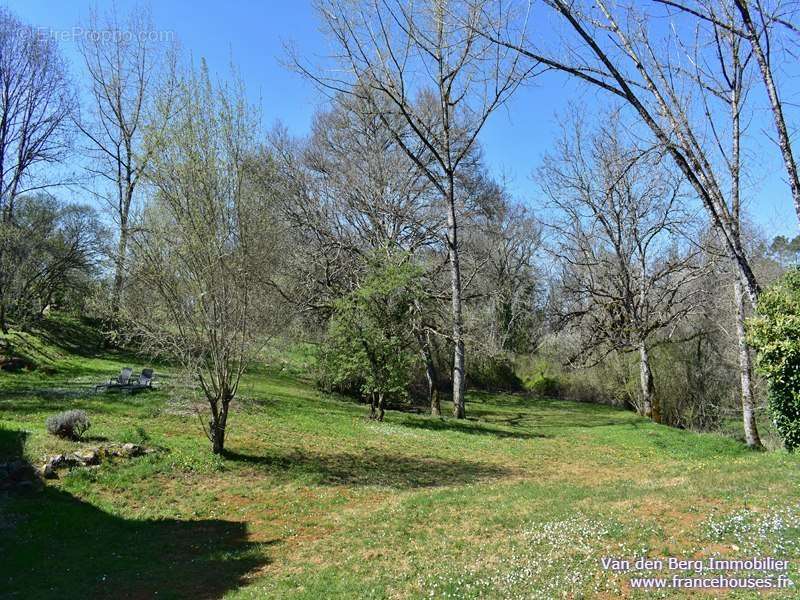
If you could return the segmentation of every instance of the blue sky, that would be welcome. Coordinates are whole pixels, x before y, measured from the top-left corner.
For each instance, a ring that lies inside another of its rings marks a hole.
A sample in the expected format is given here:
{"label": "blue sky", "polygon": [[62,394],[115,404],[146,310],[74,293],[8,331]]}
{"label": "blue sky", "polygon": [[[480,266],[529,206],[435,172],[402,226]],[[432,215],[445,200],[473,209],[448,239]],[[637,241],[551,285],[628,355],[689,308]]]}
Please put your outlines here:
{"label": "blue sky", "polygon": [[[184,50],[196,58],[205,57],[213,73],[225,75],[232,60],[236,64],[254,102],[260,102],[266,124],[281,121],[293,134],[302,135],[308,131],[312,113],[326,102],[312,85],[283,66],[284,42],[291,42],[306,56],[327,56],[328,47],[310,0],[287,2],[276,0],[253,1],[237,0],[221,3],[209,0],[152,2],[151,9],[156,28],[174,32]],[[495,175],[506,179],[510,189],[519,200],[531,203],[538,194],[531,174],[558,133],[557,117],[571,101],[585,108],[588,118],[599,112],[608,98],[603,94],[577,85],[561,76],[553,75],[539,80],[537,84],[518,91],[509,104],[494,114],[480,138],[487,162]],[[749,210],[754,220],[767,235],[783,234],[794,235],[798,232],[798,221],[793,210],[776,147],[761,133],[752,157],[756,182],[750,189]],[[89,0],[11,0],[4,3],[22,20],[35,26],[66,32],[85,20],[92,6],[106,7]],[[76,78],[82,77],[73,42],[68,40],[61,43]],[[789,78],[792,89],[784,88],[784,98],[800,99],[796,79]],[[756,127],[768,131],[768,114],[756,116]],[[119,13],[126,13],[134,3],[128,0],[117,0]]]}

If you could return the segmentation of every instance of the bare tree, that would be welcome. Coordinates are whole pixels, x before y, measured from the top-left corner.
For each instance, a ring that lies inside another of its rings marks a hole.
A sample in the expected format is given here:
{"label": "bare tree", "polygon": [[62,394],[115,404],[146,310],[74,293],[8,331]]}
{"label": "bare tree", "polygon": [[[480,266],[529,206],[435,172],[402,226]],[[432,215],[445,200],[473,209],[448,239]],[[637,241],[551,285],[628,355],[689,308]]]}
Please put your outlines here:
{"label": "bare tree", "polygon": [[523,354],[533,351],[537,342],[534,330],[536,326],[539,276],[536,259],[542,243],[541,226],[526,207],[507,198],[505,190],[496,184],[497,198],[475,222],[466,241],[468,253],[474,255],[478,262],[475,281],[467,291],[468,299],[474,299],[473,336],[488,354],[507,352]]}
{"label": "bare tree", "polygon": [[[288,187],[283,198],[283,213],[297,238],[296,251],[300,253],[293,268],[305,273],[300,279],[298,299],[309,308],[328,314],[332,300],[353,289],[353,283],[375,251],[414,253],[437,242],[441,221],[437,197],[428,181],[398,145],[391,132],[378,117],[358,108],[358,97],[339,97],[332,109],[315,114],[309,139],[294,144],[279,135],[273,140]],[[327,275],[312,274],[327,265]]]}
{"label": "bare tree", "polygon": [[[295,290],[289,293],[303,307],[323,319],[329,318],[336,300],[358,288],[368,269],[368,264],[381,253],[389,260],[398,252],[405,254],[423,269],[427,283],[425,289],[432,295],[438,294],[441,263],[437,256],[441,246],[439,234],[443,226],[441,199],[435,188],[397,143],[392,132],[377,115],[357,106],[361,101],[358,97],[339,95],[331,108],[315,114],[310,138],[294,145],[282,135],[274,135],[274,146],[281,158],[284,180],[289,184],[282,200],[283,213],[296,241],[292,246],[293,257],[290,262]],[[435,359],[437,345],[431,330],[441,330],[438,302],[420,297],[415,299],[411,326],[425,364],[429,402],[433,414],[440,414],[438,395],[438,371]]]}
{"label": "bare tree", "polygon": [[[698,28],[698,39],[695,47],[691,52],[692,77],[702,100],[703,108],[710,126],[710,133],[718,149],[719,155],[728,172],[731,233],[742,244],[742,204],[741,200],[743,135],[746,125],[743,118],[750,86],[749,65],[754,54],[746,40],[736,32],[739,27],[735,8],[728,2],[708,2],[700,7],[708,17]],[[752,448],[762,447],[757,428],[752,383],[752,361],[745,333],[745,320],[748,308],[741,280],[735,276],[733,286],[743,425],[746,442]],[[723,114],[718,116],[713,103],[722,104]],[[701,46],[708,45],[710,52],[703,52]],[[723,126],[727,116],[728,127]]]}
{"label": "bare tree", "polygon": [[396,141],[441,195],[447,216],[446,241],[450,263],[453,358],[453,414],[458,418],[465,417],[465,356],[461,267],[459,257],[459,235],[457,179],[460,168],[473,150],[476,139],[491,113],[511,95],[525,74],[519,67],[517,53],[501,51],[476,32],[484,28],[479,24],[491,14],[493,18],[504,18],[504,13],[487,5],[481,10],[464,1],[432,0],[411,4],[397,0],[322,0],[318,5],[324,25],[337,47],[338,69],[333,75],[319,74],[296,62],[301,70],[327,89],[358,96],[392,133]]}
{"label": "bare tree", "polygon": [[686,80],[675,68],[681,61],[675,56],[676,48],[682,52],[681,46],[674,43],[659,45],[647,14],[634,5],[613,5],[605,0],[589,0],[578,2],[563,0],[543,0],[541,4],[553,10],[574,37],[559,52],[551,52],[527,41],[520,43],[514,40],[521,34],[511,30],[504,34],[495,29],[484,30],[483,35],[505,48],[513,48],[539,65],[566,73],[612,94],[630,107],[672,158],[703,204],[727,254],[735,265],[745,291],[752,304],[757,300],[760,287],[749,260],[737,236],[723,186],[723,179],[710,149],[706,146],[705,119],[696,120],[691,109],[694,105],[691,86],[685,87]]}
{"label": "bare tree", "polygon": [[153,188],[153,201],[146,207],[144,225],[134,238],[135,273],[131,285],[132,301],[125,307],[132,331],[151,352],[177,359],[194,377],[210,409],[210,424],[206,431],[215,454],[223,452],[230,408],[245,370],[278,320],[276,304],[268,301],[269,278],[281,258],[277,248],[279,232],[271,213],[274,206],[274,189],[268,165],[258,159],[257,133],[259,125],[253,108],[246,103],[243,89],[212,85],[204,63],[200,71],[184,77],[179,90],[180,113],[173,115],[166,130],[152,130],[159,152],[153,155],[146,175]]}
{"label": "bare tree", "polygon": [[776,23],[790,26],[796,30],[794,26],[781,19],[777,10],[771,14],[766,11],[764,3],[759,0],[756,3],[756,12],[760,22],[757,26],[753,18],[750,3],[746,0],[735,0],[735,4],[741,14],[745,35],[750,44],[758,65],[771,107],[780,149],[788,178],[796,213],[800,220],[800,177],[783,111],[783,103],[780,98],[770,55],[772,45],[771,36]]}
{"label": "bare tree", "polygon": [[[118,229],[117,249],[114,253],[114,276],[111,301],[113,317],[117,316],[123,284],[131,223],[131,213],[137,189],[155,149],[143,144],[145,127],[164,129],[170,116],[174,82],[174,48],[167,36],[161,38],[154,29],[148,12],[136,8],[123,20],[114,8],[103,17],[92,11],[78,45],[88,75],[91,104],[89,119],[78,119],[78,126],[89,143],[89,154],[93,160],[86,167],[91,175],[100,182],[98,194],[112,210]],[[153,101],[157,98],[164,104],[159,111],[154,110]]]}
{"label": "bare tree", "polygon": [[[41,167],[52,165],[63,158],[68,147],[67,132],[69,117],[74,107],[74,98],[64,64],[54,41],[22,23],[5,9],[0,9],[0,263],[10,264],[11,257],[25,251],[19,245],[25,243],[25,234],[14,222],[15,204],[19,197],[63,182],[48,180]],[[12,273],[4,269],[0,271],[0,329],[7,331],[8,303],[14,301],[10,296]]]}
{"label": "bare tree", "polygon": [[[791,20],[796,10],[795,3],[782,0],[750,2],[746,0],[654,0],[657,2],[677,9],[698,19],[705,24],[710,24],[718,33],[738,38],[749,45],[749,53],[755,58],[771,110],[776,131],[778,144],[785,168],[796,213],[800,220],[800,177],[784,113],[784,102],[781,98],[775,69],[773,65],[773,53],[778,41],[780,30],[797,34],[800,30]],[[739,19],[732,18],[733,11],[738,12]]]}
{"label": "bare tree", "polygon": [[541,170],[542,179],[556,214],[548,225],[555,237],[552,250],[562,266],[561,286],[564,303],[559,309],[562,323],[578,325],[581,342],[576,358],[582,363],[595,363],[613,351],[637,351],[640,365],[640,412],[658,422],[663,420],[651,368],[651,352],[693,308],[700,298],[701,289],[696,284],[700,271],[699,250],[685,241],[691,230],[691,216],[682,208],[680,177],[664,168],[659,152],[648,149],[641,149],[623,139],[618,122],[613,118],[593,135],[588,136],[578,118],[569,125],[555,155],[547,158]]}

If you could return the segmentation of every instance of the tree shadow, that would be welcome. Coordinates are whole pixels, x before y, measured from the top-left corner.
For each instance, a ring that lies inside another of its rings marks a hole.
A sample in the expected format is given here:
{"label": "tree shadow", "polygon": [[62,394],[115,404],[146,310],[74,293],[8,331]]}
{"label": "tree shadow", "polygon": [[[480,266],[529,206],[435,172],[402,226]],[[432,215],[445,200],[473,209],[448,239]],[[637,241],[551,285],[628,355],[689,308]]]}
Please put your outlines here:
{"label": "tree shadow", "polygon": [[223,454],[226,459],[269,471],[271,475],[281,478],[294,479],[303,475],[311,478],[314,483],[325,485],[380,486],[403,489],[460,485],[504,477],[512,473],[507,468],[497,465],[464,460],[398,456],[373,449],[367,449],[360,453],[348,452],[333,454],[320,454],[296,450],[280,455],[276,454],[260,456],[244,454],[228,450]]}
{"label": "tree shadow", "polygon": [[[627,426],[637,421],[637,416],[630,411],[606,405],[590,403],[582,403],[566,400],[507,394],[494,400],[474,393],[467,403],[468,414],[486,423],[515,427],[523,427],[531,429],[558,429]],[[498,406],[507,410],[497,410]]]}
{"label": "tree shadow", "polygon": [[47,318],[36,321],[30,329],[39,338],[48,343],[72,354],[86,358],[105,357],[110,354],[122,357],[131,354],[122,349],[106,347],[104,336],[99,322],[81,318],[71,318],[60,315],[54,318]]}
{"label": "tree shadow", "polygon": [[23,455],[24,444],[28,434],[24,431],[9,429],[0,424],[0,462],[21,458]]}
{"label": "tree shadow", "polygon": [[[447,419],[431,417],[422,419],[407,419],[396,424],[406,427],[434,431],[449,431],[469,434],[489,436],[504,439],[525,439],[548,438],[552,436],[546,434],[533,432],[510,431],[487,426],[470,419],[464,420]],[[513,426],[517,424],[509,420],[503,420],[501,424]]]}
{"label": "tree shadow", "polygon": [[[0,588],[11,597],[30,598],[219,598],[244,584],[246,576],[269,562],[263,548],[277,542],[257,543],[248,541],[247,524],[216,519],[188,521],[173,519],[146,520],[128,519],[109,513],[66,492],[47,484],[41,492],[13,492],[0,498]],[[0,429],[0,447],[5,452],[16,447],[19,457],[25,437],[17,432]]]}
{"label": "tree shadow", "polygon": [[84,383],[82,388],[71,390],[52,388],[36,388],[30,387],[11,390],[3,389],[0,395],[0,410],[7,410],[18,415],[29,415],[47,411],[58,412],[70,409],[83,409],[96,414],[116,414],[122,412],[134,413],[151,410],[162,405],[165,395],[157,388],[146,394],[117,394],[111,397],[87,389]]}

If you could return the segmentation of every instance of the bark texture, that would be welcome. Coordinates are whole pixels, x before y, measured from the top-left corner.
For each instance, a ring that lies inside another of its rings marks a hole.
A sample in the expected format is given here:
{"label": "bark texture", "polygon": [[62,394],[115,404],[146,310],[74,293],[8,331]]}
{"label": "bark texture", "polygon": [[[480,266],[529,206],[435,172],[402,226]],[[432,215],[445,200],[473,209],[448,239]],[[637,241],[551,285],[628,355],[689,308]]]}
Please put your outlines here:
{"label": "bark texture", "polygon": [[650,362],[649,351],[645,343],[641,343],[639,347],[640,361],[640,381],[641,401],[642,411],[643,415],[651,419],[656,423],[660,423],[662,419],[660,407],[655,394],[655,389]]}
{"label": "bark texture", "polygon": [[746,309],[744,293],[741,282],[735,279],[734,286],[736,309],[736,323],[741,391],[743,424],[745,437],[748,447],[759,449],[763,447],[758,432],[755,414],[755,405],[751,381],[752,365],[750,351],[746,341],[745,328]]}

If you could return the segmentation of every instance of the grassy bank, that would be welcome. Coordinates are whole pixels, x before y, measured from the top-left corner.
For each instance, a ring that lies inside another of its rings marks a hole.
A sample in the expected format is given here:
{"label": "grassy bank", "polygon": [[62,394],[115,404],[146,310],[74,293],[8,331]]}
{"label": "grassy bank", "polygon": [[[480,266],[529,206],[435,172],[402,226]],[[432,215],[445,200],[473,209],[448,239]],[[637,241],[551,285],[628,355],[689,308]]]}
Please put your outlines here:
{"label": "grassy bank", "polygon": [[[765,555],[800,560],[800,461],[784,452],[752,453],[732,439],[665,428],[611,407],[502,394],[469,394],[467,422],[390,411],[384,423],[366,421],[364,406],[321,394],[294,369],[265,366],[249,374],[230,419],[227,456],[214,457],[189,400],[166,369],[159,368],[160,390],[136,395],[89,393],[90,386],[138,359],[65,343],[56,338],[37,342],[50,360],[46,369],[0,375],[0,451],[6,458],[21,454],[37,465],[45,455],[108,442],[137,442],[159,450],[155,454],[62,473],[39,493],[0,495],[0,588],[11,597],[218,598],[471,598],[638,597],[629,582],[631,574],[602,570],[601,557],[676,556],[687,558]],[[45,417],[67,408],[84,408],[92,419],[90,438],[80,443],[57,440],[44,432]],[[647,597],[667,597],[680,592],[650,592]],[[796,563],[788,576],[800,581]],[[752,597],[752,592],[738,592],[730,597]]]}

